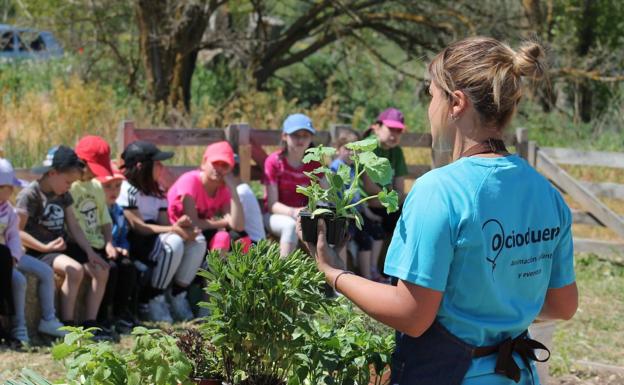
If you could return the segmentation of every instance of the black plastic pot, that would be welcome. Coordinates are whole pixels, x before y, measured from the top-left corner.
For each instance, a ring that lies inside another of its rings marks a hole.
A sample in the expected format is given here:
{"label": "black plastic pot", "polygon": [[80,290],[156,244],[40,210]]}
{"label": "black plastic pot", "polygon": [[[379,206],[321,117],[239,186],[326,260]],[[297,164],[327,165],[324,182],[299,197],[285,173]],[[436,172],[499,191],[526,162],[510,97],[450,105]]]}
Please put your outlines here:
{"label": "black plastic pot", "polygon": [[318,216],[313,219],[310,212],[304,211],[300,211],[299,215],[301,219],[301,224],[303,240],[310,243],[315,244],[317,243],[318,235],[317,230],[317,226]]}
{"label": "black plastic pot", "polygon": [[342,243],[346,235],[348,222],[346,217],[328,217],[330,218],[325,218],[327,230],[326,238],[328,243],[334,245],[338,245]]}
{"label": "black plastic pot", "polygon": [[312,218],[310,213],[306,211],[300,212],[303,241],[313,243],[311,244],[316,244],[318,239],[318,233],[317,229],[319,217],[323,218],[325,222],[327,231],[326,238],[328,243],[334,245],[340,244],[344,239],[346,235],[348,222],[346,217],[340,217],[336,218],[333,214],[327,214],[316,216]]}

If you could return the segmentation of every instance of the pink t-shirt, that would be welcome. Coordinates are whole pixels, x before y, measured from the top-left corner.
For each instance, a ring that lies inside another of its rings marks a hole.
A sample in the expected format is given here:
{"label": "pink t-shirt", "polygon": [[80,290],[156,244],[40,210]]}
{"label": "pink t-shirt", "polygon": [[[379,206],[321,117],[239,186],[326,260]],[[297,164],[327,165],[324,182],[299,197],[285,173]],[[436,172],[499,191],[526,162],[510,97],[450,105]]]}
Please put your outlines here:
{"label": "pink t-shirt", "polygon": [[301,207],[307,205],[307,197],[296,192],[296,185],[306,186],[310,184],[309,178],[303,172],[310,172],[322,166],[317,162],[312,162],[304,164],[297,168],[292,167],[287,161],[286,157],[279,157],[283,150],[279,150],[268,156],[264,163],[265,181],[266,185],[277,185],[278,189],[278,201],[290,207]]}
{"label": "pink t-shirt", "polygon": [[199,219],[209,219],[221,212],[229,205],[231,198],[229,189],[224,185],[216,190],[215,196],[209,196],[204,187],[201,181],[200,174],[200,170],[195,170],[182,174],[170,188],[167,195],[168,203],[168,212],[169,220],[174,223],[184,214],[182,200],[184,196],[189,195],[194,201],[196,206]]}

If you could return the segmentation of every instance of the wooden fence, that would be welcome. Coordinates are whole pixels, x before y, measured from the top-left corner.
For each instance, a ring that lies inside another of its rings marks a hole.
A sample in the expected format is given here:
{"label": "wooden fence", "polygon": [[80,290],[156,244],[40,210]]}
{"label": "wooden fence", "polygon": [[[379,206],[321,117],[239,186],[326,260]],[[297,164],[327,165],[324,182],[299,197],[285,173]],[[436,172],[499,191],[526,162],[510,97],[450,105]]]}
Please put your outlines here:
{"label": "wooden fence", "polygon": [[[568,195],[581,206],[583,210],[573,210],[574,223],[579,223],[608,228],[624,240],[624,220],[600,201],[600,197],[624,200],[624,185],[609,182],[597,183],[578,181],[562,168],[560,164],[588,166],[601,166],[624,169],[624,153],[587,151],[581,151],[563,148],[540,147],[533,141],[528,141],[528,132],[524,129],[520,128],[505,137],[505,142],[524,158],[564,193]],[[239,155],[241,178],[246,181],[259,179],[262,174],[262,165],[267,155],[266,146],[278,146],[281,140],[281,131],[277,130],[251,128],[246,124],[234,124],[225,128],[205,129],[137,128],[132,121],[125,121],[120,126],[117,138],[117,148],[122,149],[133,140],[146,140],[160,146],[204,146],[218,141],[227,140]],[[624,242],[620,241],[605,241],[575,237],[575,250],[581,252],[592,252],[602,255],[624,255]],[[430,164],[408,164],[408,179],[415,179],[431,169],[448,163],[448,155],[431,150]],[[401,142],[402,148],[432,148],[432,136],[427,133],[408,133],[403,134]],[[314,139],[316,143],[330,144],[346,126],[336,124],[328,131],[319,131]],[[197,165],[175,165],[169,168],[169,173],[164,175],[162,182],[166,188],[182,173],[197,167]],[[28,170],[17,170],[19,178],[30,179],[34,177]]]}

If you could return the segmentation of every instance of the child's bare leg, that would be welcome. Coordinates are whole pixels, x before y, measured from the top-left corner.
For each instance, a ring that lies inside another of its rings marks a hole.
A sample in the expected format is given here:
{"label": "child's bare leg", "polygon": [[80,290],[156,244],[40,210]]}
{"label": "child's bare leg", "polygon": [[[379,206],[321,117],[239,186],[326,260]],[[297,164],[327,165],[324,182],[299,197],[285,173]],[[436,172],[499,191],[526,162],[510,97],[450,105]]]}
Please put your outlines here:
{"label": "child's bare leg", "polygon": [[53,262],[53,268],[55,272],[63,276],[63,283],[61,287],[61,316],[63,321],[74,321],[74,317],[76,301],[79,289],[84,276],[84,270],[82,265],[67,255],[58,255]]}
{"label": "child's bare leg", "polygon": [[87,320],[95,320],[97,316],[105,291],[110,269],[99,266],[95,266],[92,264],[85,264],[84,267],[86,272],[91,278],[91,284],[87,296],[87,300],[85,318]]}

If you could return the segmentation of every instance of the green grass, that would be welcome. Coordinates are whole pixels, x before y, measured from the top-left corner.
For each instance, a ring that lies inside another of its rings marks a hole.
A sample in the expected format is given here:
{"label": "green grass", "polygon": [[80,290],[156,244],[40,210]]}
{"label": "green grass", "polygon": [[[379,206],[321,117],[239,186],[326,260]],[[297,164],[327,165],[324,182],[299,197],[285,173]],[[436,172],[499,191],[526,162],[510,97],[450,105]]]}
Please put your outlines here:
{"label": "green grass", "polygon": [[579,288],[579,309],[572,321],[559,323],[555,333],[553,357],[550,362],[551,372],[556,376],[578,371],[582,369],[575,365],[575,361],[583,360],[624,367],[624,324],[621,319],[624,312],[624,266],[602,260],[594,255],[578,255],[576,262],[577,283]]}

